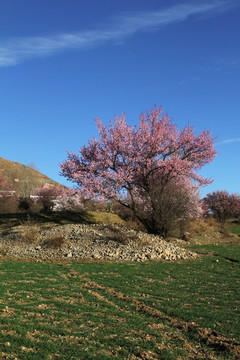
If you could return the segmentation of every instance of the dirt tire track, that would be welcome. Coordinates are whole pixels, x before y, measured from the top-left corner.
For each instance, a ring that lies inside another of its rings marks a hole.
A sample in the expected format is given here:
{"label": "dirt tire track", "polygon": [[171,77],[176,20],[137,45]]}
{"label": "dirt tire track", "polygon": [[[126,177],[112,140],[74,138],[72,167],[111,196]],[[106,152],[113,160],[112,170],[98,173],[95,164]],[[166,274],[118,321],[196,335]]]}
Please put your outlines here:
{"label": "dirt tire track", "polygon": [[227,351],[234,354],[240,358],[240,343],[221,335],[215,331],[209,330],[200,326],[194,322],[190,322],[180,319],[169,316],[154,308],[150,307],[143,303],[122,293],[116,291],[115,289],[106,287],[92,281],[88,281],[85,285],[93,288],[97,288],[106,291],[110,293],[119,299],[129,301],[135,305],[137,311],[145,313],[159,319],[166,320],[174,327],[184,331],[186,333],[194,332],[208,345],[220,351]]}
{"label": "dirt tire track", "polygon": [[[102,301],[107,303],[122,312],[126,312],[126,309],[121,308],[113,302],[107,299],[103,296],[95,291],[95,289],[101,290],[114,296],[115,298],[126,301],[133,305],[138,313],[144,313],[160,320],[165,320],[174,328],[181,331],[178,335],[173,333],[170,326],[168,329],[165,325],[164,331],[168,331],[170,333],[170,337],[176,338],[182,342],[184,348],[188,350],[192,349],[189,359],[197,359],[201,356],[206,356],[206,351],[197,347],[192,343],[192,339],[190,344],[187,340],[182,338],[181,334],[182,330],[190,339],[193,337],[191,333],[198,335],[205,344],[214,350],[220,352],[228,351],[238,358],[240,358],[240,343],[219,334],[215,331],[209,330],[200,326],[194,322],[190,322],[180,319],[172,317],[161,312],[161,311],[151,307],[133,297],[131,297],[123,293],[117,291],[113,288],[102,285],[95,282],[86,277],[87,274],[81,274],[74,270],[70,270],[69,277],[76,277],[83,281],[81,288],[85,288],[92,295]],[[213,355],[207,354],[208,359],[215,360],[219,359]]]}
{"label": "dirt tire track", "polygon": [[227,351],[232,353],[240,358],[240,343],[221,335],[215,331],[209,330],[200,326],[194,322],[190,322],[180,319],[169,316],[154,308],[148,306],[144,303],[134,299],[122,293],[117,292],[115,289],[102,286],[98,284],[91,281],[89,284],[91,286],[95,286],[114,295],[118,299],[130,301],[131,303],[135,305],[137,311],[145,313],[159,319],[166,320],[174,327],[184,331],[186,333],[194,332],[208,345],[220,351]]}
{"label": "dirt tire track", "polygon": [[95,291],[88,289],[87,288],[88,293],[93,296],[97,298],[97,299],[102,301],[116,308],[117,310],[122,311],[122,309],[113,302],[107,299],[106,298]]}
{"label": "dirt tire track", "polygon": [[240,358],[240,343],[219,334],[215,331],[209,330],[205,328],[201,327],[195,322],[188,322],[184,320],[176,318],[171,317],[167,315],[156,309],[150,307],[139,301],[136,301],[136,309],[141,312],[146,313],[158,319],[167,320],[172,325],[176,328],[182,330],[186,333],[190,333],[193,332],[199,336],[203,341],[203,342],[219,351],[227,351],[231,353]]}

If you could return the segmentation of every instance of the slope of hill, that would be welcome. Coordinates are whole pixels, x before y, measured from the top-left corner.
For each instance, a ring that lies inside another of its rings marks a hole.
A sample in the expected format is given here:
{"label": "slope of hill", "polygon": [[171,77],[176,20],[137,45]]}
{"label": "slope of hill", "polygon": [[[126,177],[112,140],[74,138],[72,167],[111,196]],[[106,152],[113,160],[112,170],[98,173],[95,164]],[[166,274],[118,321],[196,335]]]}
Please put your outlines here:
{"label": "slope of hill", "polygon": [[45,183],[49,183],[57,186],[61,186],[61,185],[38,171],[30,167],[17,162],[11,161],[0,157],[0,172],[6,177],[7,181],[19,195],[25,197],[32,193],[33,189]]}

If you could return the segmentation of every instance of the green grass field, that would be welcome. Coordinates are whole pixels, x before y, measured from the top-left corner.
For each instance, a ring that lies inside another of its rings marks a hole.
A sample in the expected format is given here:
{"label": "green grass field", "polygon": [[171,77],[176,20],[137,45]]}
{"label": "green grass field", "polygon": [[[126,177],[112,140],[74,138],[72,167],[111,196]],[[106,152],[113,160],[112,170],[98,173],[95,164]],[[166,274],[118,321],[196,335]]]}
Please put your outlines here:
{"label": "green grass field", "polygon": [[231,224],[231,226],[228,226],[228,228],[230,231],[232,233],[240,236],[240,225],[236,224],[237,225]]}
{"label": "green grass field", "polygon": [[212,255],[202,256],[198,261],[169,263],[159,262],[134,263],[68,262],[54,263],[46,262],[0,261],[0,359],[113,359],[236,359],[240,358],[239,299],[240,280],[239,275],[240,247],[236,245],[195,247],[195,249]]}

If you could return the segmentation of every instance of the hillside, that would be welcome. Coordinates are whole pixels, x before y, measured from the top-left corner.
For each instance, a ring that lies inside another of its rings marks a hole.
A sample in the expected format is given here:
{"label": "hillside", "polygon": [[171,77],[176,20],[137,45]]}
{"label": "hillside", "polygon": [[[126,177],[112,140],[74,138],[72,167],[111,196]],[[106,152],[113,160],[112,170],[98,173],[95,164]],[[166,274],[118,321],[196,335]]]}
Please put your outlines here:
{"label": "hillside", "polygon": [[30,194],[35,187],[42,185],[40,184],[49,183],[53,184],[57,186],[61,186],[61,185],[40,172],[35,170],[30,167],[23,164],[5,159],[0,156],[0,172],[7,178],[8,184],[12,185],[15,191],[21,196],[25,196]]}

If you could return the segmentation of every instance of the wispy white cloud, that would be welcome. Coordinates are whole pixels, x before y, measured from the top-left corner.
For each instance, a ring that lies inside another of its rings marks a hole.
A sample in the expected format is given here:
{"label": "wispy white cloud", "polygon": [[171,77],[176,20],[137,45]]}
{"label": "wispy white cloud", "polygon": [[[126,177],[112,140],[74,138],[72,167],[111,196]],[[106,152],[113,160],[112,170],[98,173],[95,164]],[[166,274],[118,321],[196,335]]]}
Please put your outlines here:
{"label": "wispy white cloud", "polygon": [[220,72],[226,74],[232,74],[235,70],[239,70],[240,68],[240,55],[239,57],[234,59],[227,57],[207,58],[201,58],[201,61],[205,63],[206,64],[202,66],[201,65],[200,70],[204,72]]}
{"label": "wispy white cloud", "polygon": [[240,142],[240,137],[236,138],[232,138],[217,142],[217,145],[226,144]]}
{"label": "wispy white cloud", "polygon": [[185,85],[185,84],[194,82],[199,80],[201,78],[198,76],[191,76],[193,77],[189,77],[182,80],[177,83],[180,85]]}
{"label": "wispy white cloud", "polygon": [[222,12],[228,10],[229,5],[233,3],[232,0],[213,0],[206,3],[192,3],[180,4],[157,11],[141,12],[129,15],[125,13],[112,19],[110,23],[107,27],[103,24],[97,29],[87,30],[71,33],[62,33],[53,35],[45,36],[14,38],[9,39],[0,45],[0,66],[12,66],[30,58],[50,55],[60,51],[71,49],[81,49],[98,46],[105,43],[119,41],[131,36],[139,32],[149,32],[162,26],[166,26],[173,23],[185,21],[190,15],[208,15],[214,13]]}

